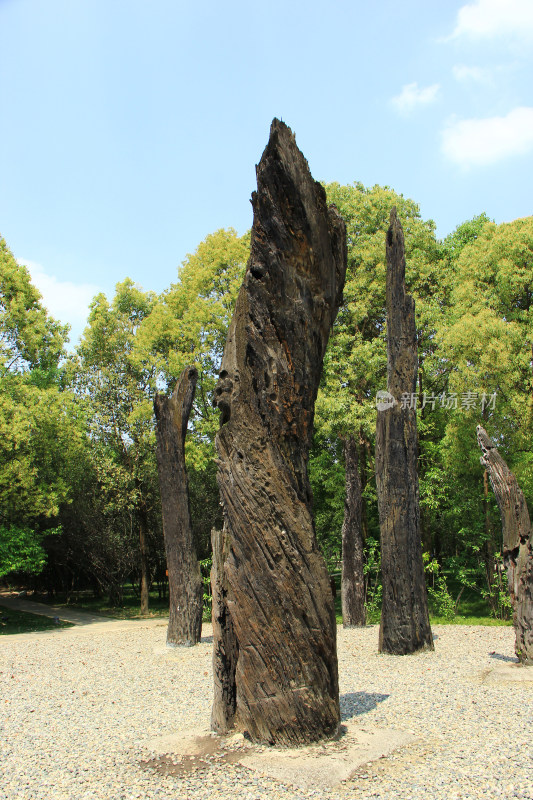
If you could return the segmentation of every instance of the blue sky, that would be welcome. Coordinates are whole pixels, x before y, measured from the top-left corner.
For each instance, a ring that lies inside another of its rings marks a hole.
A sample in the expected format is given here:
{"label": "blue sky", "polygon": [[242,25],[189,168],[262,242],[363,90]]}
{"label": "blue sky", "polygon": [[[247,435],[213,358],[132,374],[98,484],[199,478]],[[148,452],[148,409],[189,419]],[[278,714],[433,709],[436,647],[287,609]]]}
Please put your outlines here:
{"label": "blue sky", "polygon": [[112,296],[114,284],[128,276],[147,289],[161,291],[176,279],[178,266],[209,232],[232,226],[241,234],[251,225],[250,195],[255,187],[255,167],[266,144],[271,120],[275,115],[290,124],[317,180],[388,185],[420,204],[422,217],[434,219],[441,238],[465,220],[484,211],[498,223],[530,215],[533,162],[533,0],[363,0],[236,2],[157,0],[0,0],[0,232],[19,261],[28,265],[51,313],[71,326],[74,341],[83,328],[89,300],[100,289]]}

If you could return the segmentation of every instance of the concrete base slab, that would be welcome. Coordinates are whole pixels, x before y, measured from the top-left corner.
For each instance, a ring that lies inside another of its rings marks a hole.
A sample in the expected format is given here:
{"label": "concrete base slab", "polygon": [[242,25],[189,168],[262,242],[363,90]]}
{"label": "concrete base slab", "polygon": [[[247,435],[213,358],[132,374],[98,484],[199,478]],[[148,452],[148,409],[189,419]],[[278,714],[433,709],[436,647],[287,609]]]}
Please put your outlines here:
{"label": "concrete base slab", "polygon": [[239,760],[242,765],[275,779],[306,789],[329,789],[350,778],[364,764],[388,755],[395,750],[414,741],[414,737],[410,734],[392,729],[361,729],[353,722],[342,726],[342,735],[338,741],[329,741],[295,749],[285,749],[265,748],[259,753],[248,752]]}
{"label": "concrete base slab", "polygon": [[498,664],[485,671],[481,674],[481,682],[485,685],[497,686],[508,685],[533,686],[533,666],[525,666],[518,663],[505,663]]}
{"label": "concrete base slab", "polygon": [[386,756],[399,748],[414,742],[415,738],[412,734],[392,729],[360,728],[356,720],[342,725],[340,738],[297,748],[279,748],[254,745],[247,741],[241,734],[225,737],[216,736],[205,729],[178,733],[152,740],[148,744],[148,748],[155,757],[144,763],[168,774],[183,775],[192,767],[196,770],[211,767],[218,763],[239,763],[245,767],[274,779],[306,789],[328,789],[346,781],[366,763]]}

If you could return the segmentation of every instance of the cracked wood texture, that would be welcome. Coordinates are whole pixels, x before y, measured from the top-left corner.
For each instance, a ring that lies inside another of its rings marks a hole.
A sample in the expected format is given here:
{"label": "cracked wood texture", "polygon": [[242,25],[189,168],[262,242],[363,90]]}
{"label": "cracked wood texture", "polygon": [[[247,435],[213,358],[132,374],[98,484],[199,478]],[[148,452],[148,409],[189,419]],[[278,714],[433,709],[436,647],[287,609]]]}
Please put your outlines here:
{"label": "cracked wood texture", "polygon": [[154,399],[154,408],[157,422],[156,431],[158,471],[162,506],[163,527],[169,583],[169,622],[167,632],[167,645],[172,646],[197,644],[201,638],[203,595],[202,579],[193,539],[189,505],[188,482],[185,464],[184,447],[188,421],[194,397],[198,374],[195,368],[190,367],[183,370],[171,397],[156,395]]}
{"label": "cracked wood texture", "polygon": [[533,665],[533,534],[526,501],[514,475],[508,468],[504,460],[482,426],[477,426],[477,439],[482,452],[481,464],[487,469],[500,511],[503,531],[503,556],[508,578],[508,586],[513,612],[513,622],[515,633],[515,652],[520,662],[526,665]]}
{"label": "cracked wood texture", "polygon": [[359,471],[358,442],[354,436],[349,436],[344,441],[345,469],[345,510],[342,531],[342,580],[341,584],[343,627],[356,627],[364,626],[366,621],[363,561],[363,550],[364,546],[362,524],[362,486]]}
{"label": "cracked wood texture", "polygon": [[[340,725],[335,613],[328,572],[316,542],[307,467],[315,404],[325,350],[342,295],[346,268],[346,235],[344,222],[334,207],[327,208],[324,188],[314,180],[291,131],[284,123],[274,119],[267,146],[256,169],[258,189],[251,195],[254,215],[250,257],[227,338],[215,400],[221,412],[221,427],[217,435],[218,477],[228,542],[224,565],[228,607],[234,639],[235,665],[235,728],[248,732],[253,741],[288,745],[301,744],[334,735]],[[220,692],[215,697],[214,720],[227,713]],[[215,674],[224,675],[226,659],[215,663]]]}
{"label": "cracked wood texture", "polygon": [[397,401],[390,408],[377,411],[376,454],[376,475],[381,536],[382,575],[383,591],[382,612],[379,636],[379,652],[402,655],[425,649],[433,649],[433,639],[430,625],[421,544],[417,458],[418,441],[417,436],[416,409],[408,407],[402,408],[400,400],[403,393],[415,393],[418,367],[414,299],[406,293],[404,244],[403,231],[395,208],[392,208],[386,240],[387,270],[386,298],[387,308],[387,390]]}

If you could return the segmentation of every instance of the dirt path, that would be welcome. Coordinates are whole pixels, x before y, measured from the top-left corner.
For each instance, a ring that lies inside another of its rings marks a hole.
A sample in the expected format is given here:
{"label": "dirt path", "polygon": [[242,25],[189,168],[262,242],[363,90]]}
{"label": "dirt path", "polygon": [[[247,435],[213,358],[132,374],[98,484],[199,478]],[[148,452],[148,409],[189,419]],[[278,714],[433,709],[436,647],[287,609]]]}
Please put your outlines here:
{"label": "dirt path", "polygon": [[[90,625],[105,629],[114,626],[123,628],[138,625],[148,626],[157,625],[164,625],[168,624],[168,619],[164,617],[151,618],[136,620],[124,620],[74,609],[69,609],[36,602],[19,597],[12,593],[0,592],[0,607],[16,611],[27,612],[52,618],[56,617],[63,621],[70,622],[77,626],[85,626]],[[18,636],[26,634],[13,634]],[[73,629],[62,629],[64,631]]]}

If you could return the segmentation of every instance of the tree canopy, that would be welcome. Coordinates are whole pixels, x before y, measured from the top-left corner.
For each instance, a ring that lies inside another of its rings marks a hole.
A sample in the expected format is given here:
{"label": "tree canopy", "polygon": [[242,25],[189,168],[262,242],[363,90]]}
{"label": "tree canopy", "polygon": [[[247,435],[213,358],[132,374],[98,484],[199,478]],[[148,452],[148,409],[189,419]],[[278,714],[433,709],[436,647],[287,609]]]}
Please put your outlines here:
{"label": "tree canopy", "polygon": [[40,294],[32,284],[28,270],[16,262],[4,240],[0,239],[0,477],[0,575],[20,569],[36,572],[42,570],[46,560],[43,544],[46,536],[57,531],[57,517],[60,507],[72,496],[67,464],[75,456],[80,440],[73,398],[63,391],[63,374],[59,362],[63,355],[68,328],[55,321],[44,308]]}
{"label": "tree canopy", "polygon": [[[213,441],[219,422],[212,398],[228,327],[249,254],[250,237],[228,229],[209,234],[179,267],[175,279],[161,295],[143,290],[127,278],[116,286],[114,297],[95,296],[82,340],[72,356],[64,352],[68,329],[49,316],[26,268],[18,265],[2,238],[0,245],[0,574],[43,571],[41,581],[63,587],[86,583],[119,596],[124,581],[141,581],[139,530],[143,528],[146,581],[155,581],[165,570],[155,458],[153,393],[170,393],[185,366],[196,366],[199,377],[186,448],[194,536],[201,558],[209,557],[211,527],[221,524]],[[396,205],[405,236],[408,290],[415,298],[420,383],[410,401],[417,406],[419,437],[419,472],[423,546],[435,593],[447,575],[446,592],[456,598],[464,589],[483,593],[499,614],[494,568],[500,548],[498,513],[479,461],[475,430],[479,423],[494,437],[530,502],[533,496],[533,378],[532,365],[533,217],[496,225],[484,213],[461,223],[447,238],[438,241],[433,221],[423,219],[417,204],[385,186],[327,184],[328,201],[335,203],[347,225],[348,268],[344,297],[327,349],[315,414],[314,444],[309,460],[317,535],[332,571],[339,565],[344,498],[343,440],[352,436],[358,441],[367,578],[374,581],[379,538],[374,472],[376,393],[386,388],[385,237],[391,207]]]}

